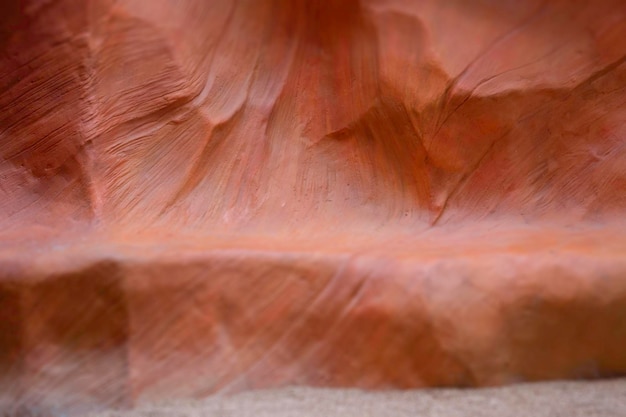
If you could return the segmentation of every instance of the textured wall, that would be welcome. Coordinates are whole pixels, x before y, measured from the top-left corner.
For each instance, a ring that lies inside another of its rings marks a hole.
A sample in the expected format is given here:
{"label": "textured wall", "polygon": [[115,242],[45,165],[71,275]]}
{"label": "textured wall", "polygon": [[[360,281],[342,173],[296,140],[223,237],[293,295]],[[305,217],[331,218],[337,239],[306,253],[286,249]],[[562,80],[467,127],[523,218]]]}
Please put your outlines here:
{"label": "textured wall", "polygon": [[154,398],[200,397],[214,392],[292,384],[377,388],[452,385],[488,385],[524,380],[602,376],[626,372],[626,3],[620,0],[495,1],[323,0],[4,0],[0,6],[0,371],[0,406],[87,407],[94,404],[123,406]]}
{"label": "textured wall", "polygon": [[503,215],[526,220],[545,219],[574,222],[622,214],[626,206],[626,164],[624,148],[625,8],[623,1],[459,1],[441,2],[384,0],[314,1],[263,0],[251,1],[62,1],[7,2],[17,10],[5,13],[1,75],[1,210],[3,227],[11,229],[34,224],[61,230],[98,226],[106,228],[158,228],[199,231],[342,227],[376,227],[390,223],[411,227]]}

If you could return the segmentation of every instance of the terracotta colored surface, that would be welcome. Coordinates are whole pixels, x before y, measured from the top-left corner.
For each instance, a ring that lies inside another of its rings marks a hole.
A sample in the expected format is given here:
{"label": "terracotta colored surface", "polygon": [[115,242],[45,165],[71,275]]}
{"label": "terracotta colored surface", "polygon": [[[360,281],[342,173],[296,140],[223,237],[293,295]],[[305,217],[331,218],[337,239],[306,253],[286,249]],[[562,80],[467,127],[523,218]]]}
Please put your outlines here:
{"label": "terracotta colored surface", "polygon": [[0,10],[0,407],[31,403],[67,411],[98,406],[127,406],[157,399],[199,397],[213,393],[296,384],[374,388],[493,385],[524,380],[607,376],[626,372],[626,4],[621,0],[574,1],[244,0],[5,1]]}

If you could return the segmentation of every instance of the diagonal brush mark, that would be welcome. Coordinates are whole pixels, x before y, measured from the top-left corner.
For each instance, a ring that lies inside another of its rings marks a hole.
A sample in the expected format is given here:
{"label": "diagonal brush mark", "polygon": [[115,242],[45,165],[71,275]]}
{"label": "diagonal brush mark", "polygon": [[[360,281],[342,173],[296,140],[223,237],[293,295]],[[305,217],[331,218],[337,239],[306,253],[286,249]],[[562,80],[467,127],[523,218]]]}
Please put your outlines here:
{"label": "diagonal brush mark", "polygon": [[447,107],[456,87],[473,67],[495,48],[499,46],[523,30],[528,26],[543,16],[547,9],[548,2],[544,2],[540,7],[527,18],[506,32],[495,38],[488,46],[469,62],[463,70],[449,82],[442,95],[439,101],[439,107],[435,131],[431,137],[427,148],[430,149],[435,138],[443,126],[442,118],[447,121],[448,116],[444,117]]}
{"label": "diagonal brush mark", "polygon": [[482,86],[502,76],[535,64],[552,55],[564,46],[561,45],[555,48],[554,48],[547,53],[536,60],[501,72],[482,79],[464,96],[462,100],[453,110],[448,113],[433,136],[433,139],[453,115],[470,100],[475,92]]}
{"label": "diagonal brush mark", "polygon": [[471,176],[473,174],[478,171],[488,155],[492,152],[496,145],[498,143],[511,132],[512,128],[509,129],[492,142],[480,158],[476,162],[459,180],[454,186],[447,196],[439,212],[431,223],[431,226],[436,226],[446,210],[451,199],[454,198],[467,182]]}
{"label": "diagonal brush mark", "polygon": [[332,339],[341,329],[341,325],[345,323],[346,319],[349,315],[358,305],[362,301],[365,291],[372,280],[371,273],[366,273],[353,287],[350,294],[347,299],[348,301],[337,314],[336,314],[332,324],[323,331],[324,339],[321,338],[313,344],[309,345],[299,356],[298,358],[301,363],[306,361],[317,353],[321,347],[321,341]]}
{"label": "diagonal brush mark", "polygon": [[622,65],[626,62],[626,55],[624,55],[619,58],[606,66],[595,72],[590,76],[579,84],[574,90],[578,90],[590,85],[596,81],[613,72]]}
{"label": "diagonal brush mark", "polygon": [[[590,86],[594,82],[604,77],[613,72],[626,62],[626,55],[621,57],[595,72],[575,86],[573,89],[558,89],[553,91],[562,93],[568,95],[573,95],[573,93],[578,93],[586,87]],[[559,104],[560,102],[550,101],[543,105],[536,107],[533,112],[525,115],[519,119],[519,123],[523,123],[539,114],[549,110]]]}
{"label": "diagonal brush mark", "polygon": [[325,282],[320,290],[313,296],[305,310],[300,313],[299,318],[286,328],[278,338],[269,346],[264,354],[250,365],[233,380],[225,386],[220,389],[218,393],[226,393],[240,382],[244,380],[257,369],[279,349],[289,338],[293,333],[302,328],[305,324],[311,313],[321,302],[327,299],[329,295],[340,281],[351,264],[355,254],[344,260],[332,277]]}
{"label": "diagonal brush mark", "polygon": [[243,105],[228,119],[215,125],[206,136],[203,144],[191,163],[178,190],[171,197],[160,212],[159,216],[163,215],[173,207],[178,202],[190,195],[198,185],[205,177],[210,167],[210,160],[216,150],[232,132],[243,116],[245,105]]}

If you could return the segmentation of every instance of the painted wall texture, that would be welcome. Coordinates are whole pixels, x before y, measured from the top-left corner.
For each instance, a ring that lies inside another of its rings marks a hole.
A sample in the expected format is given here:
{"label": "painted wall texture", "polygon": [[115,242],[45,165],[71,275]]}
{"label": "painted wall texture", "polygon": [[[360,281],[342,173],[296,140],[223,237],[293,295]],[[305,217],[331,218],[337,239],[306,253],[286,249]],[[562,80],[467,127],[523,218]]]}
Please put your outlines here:
{"label": "painted wall texture", "polygon": [[551,1],[451,0],[4,0],[0,6],[0,409],[24,406],[69,413],[99,407],[127,407],[151,400],[185,398],[288,385],[373,388],[497,385],[519,381],[609,376],[626,373],[626,3],[622,0],[555,0]]}

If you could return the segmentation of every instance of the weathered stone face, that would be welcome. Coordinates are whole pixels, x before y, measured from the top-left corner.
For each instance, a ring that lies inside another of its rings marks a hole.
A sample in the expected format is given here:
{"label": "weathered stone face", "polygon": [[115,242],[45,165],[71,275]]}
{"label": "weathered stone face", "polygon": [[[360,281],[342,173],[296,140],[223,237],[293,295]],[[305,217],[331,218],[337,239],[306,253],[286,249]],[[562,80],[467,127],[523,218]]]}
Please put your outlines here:
{"label": "weathered stone face", "polygon": [[5,1],[0,7],[0,387],[0,406],[31,405],[76,410],[95,405],[123,406],[160,398],[200,397],[213,393],[292,384],[365,387],[482,386],[525,380],[605,376],[626,373],[626,4],[621,0],[576,1],[246,0]]}

